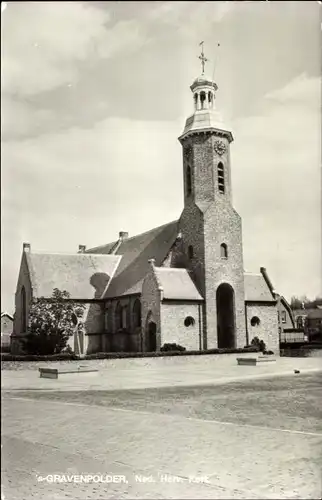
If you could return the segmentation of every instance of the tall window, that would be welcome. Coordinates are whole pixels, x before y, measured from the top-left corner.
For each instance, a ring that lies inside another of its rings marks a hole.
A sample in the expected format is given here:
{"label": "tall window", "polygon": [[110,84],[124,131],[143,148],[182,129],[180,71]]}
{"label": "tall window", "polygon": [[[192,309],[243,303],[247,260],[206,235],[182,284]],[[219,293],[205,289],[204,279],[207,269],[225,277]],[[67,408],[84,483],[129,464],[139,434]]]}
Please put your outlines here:
{"label": "tall window", "polygon": [[122,326],[121,327],[122,315],[122,308],[120,302],[118,302],[116,307],[115,314],[115,327],[116,331],[120,330]]}
{"label": "tall window", "polygon": [[281,314],[281,319],[282,323],[286,323],[286,311],[282,311]]}
{"label": "tall window", "polygon": [[298,329],[302,329],[304,325],[303,324],[303,320],[302,316],[298,316],[300,317],[297,317],[296,321],[297,323],[297,327]]}
{"label": "tall window", "polygon": [[26,293],[24,285],[21,290],[21,331],[22,333],[26,332],[27,328],[27,320],[26,301]]}
{"label": "tall window", "polygon": [[191,245],[189,245],[188,248],[188,256],[190,260],[193,259],[194,254],[193,250],[193,246]]}
{"label": "tall window", "polygon": [[217,165],[218,182],[218,186],[219,192],[224,193],[225,193],[225,187],[224,170],[224,166],[222,162],[219,162],[218,167]]}
{"label": "tall window", "polygon": [[205,92],[201,92],[200,95],[201,110],[202,109],[206,108],[205,107],[206,96]]}
{"label": "tall window", "polygon": [[227,259],[228,257],[228,249],[226,244],[224,242],[222,245],[221,243],[220,250],[220,255],[222,259]]}
{"label": "tall window", "polygon": [[104,326],[106,332],[108,329],[108,308],[106,305],[104,315]]}
{"label": "tall window", "polygon": [[121,323],[121,327],[122,329],[126,329],[127,327],[127,314],[128,310],[127,306],[123,306],[122,308]]}
{"label": "tall window", "polygon": [[189,196],[191,194],[192,190],[192,178],[191,169],[190,165],[188,165],[186,171],[186,183],[187,195]]}
{"label": "tall window", "polygon": [[133,306],[133,324],[134,328],[137,328],[141,326],[141,307],[140,300],[138,299],[136,299]]}

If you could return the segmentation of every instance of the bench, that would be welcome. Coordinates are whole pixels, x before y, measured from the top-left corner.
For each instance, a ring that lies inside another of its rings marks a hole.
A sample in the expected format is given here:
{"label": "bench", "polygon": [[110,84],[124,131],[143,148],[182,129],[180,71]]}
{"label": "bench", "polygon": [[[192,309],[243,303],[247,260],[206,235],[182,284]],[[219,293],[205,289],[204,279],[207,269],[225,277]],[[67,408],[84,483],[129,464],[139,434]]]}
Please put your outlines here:
{"label": "bench", "polygon": [[91,373],[98,372],[98,369],[95,369],[83,366],[82,366],[77,367],[57,368],[49,368],[47,367],[43,368],[39,368],[40,376],[40,378],[45,378],[58,379],[59,375],[87,373]]}
{"label": "bench", "polygon": [[253,357],[245,358],[247,357],[241,358],[237,358],[237,361],[238,365],[242,365],[255,366],[258,364],[270,362],[275,362],[276,358],[272,356],[259,356],[257,357]]}

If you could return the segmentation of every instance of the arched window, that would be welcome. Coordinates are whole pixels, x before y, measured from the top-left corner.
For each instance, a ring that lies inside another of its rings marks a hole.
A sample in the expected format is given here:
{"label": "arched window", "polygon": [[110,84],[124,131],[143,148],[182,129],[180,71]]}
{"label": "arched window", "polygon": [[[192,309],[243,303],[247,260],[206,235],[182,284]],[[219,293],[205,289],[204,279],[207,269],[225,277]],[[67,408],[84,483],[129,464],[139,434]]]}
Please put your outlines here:
{"label": "arched window", "polygon": [[196,92],[194,95],[194,100],[195,108],[197,111],[198,101],[198,95]]}
{"label": "arched window", "polygon": [[205,92],[201,92],[200,95],[201,110],[202,108],[203,110],[205,106],[206,96]]}
{"label": "arched window", "polygon": [[27,328],[27,320],[26,301],[26,293],[24,285],[21,290],[21,332],[24,333],[26,332]]}
{"label": "arched window", "polygon": [[187,195],[189,196],[191,194],[192,190],[192,182],[191,169],[190,165],[188,165],[186,171],[186,183]]}
{"label": "arched window", "polygon": [[213,96],[212,92],[209,91],[208,94],[208,98],[209,106],[212,107],[213,101]]}
{"label": "arched window", "polygon": [[194,246],[190,245],[188,247],[188,256],[190,260],[193,259],[194,256],[193,247]]}
{"label": "arched window", "polygon": [[302,316],[298,316],[296,321],[297,323],[297,327],[298,329],[302,329],[303,327],[303,320]]}
{"label": "arched window", "polygon": [[120,330],[122,327],[122,308],[120,302],[118,302],[116,307],[115,314],[115,327],[116,331]]}
{"label": "arched window", "polygon": [[141,326],[141,304],[139,299],[136,299],[133,306],[133,324],[134,328],[142,327]]}
{"label": "arched window", "polygon": [[127,322],[128,308],[127,306],[123,306],[122,308],[121,319],[121,327],[122,329],[126,329],[127,327]]}
{"label": "arched window", "polygon": [[253,316],[255,317],[252,317],[250,322],[251,324],[251,326],[259,326],[260,322],[260,320],[257,316]]}
{"label": "arched window", "polygon": [[189,316],[187,316],[184,321],[184,325],[187,327],[193,326],[195,325],[195,321],[193,317]]}
{"label": "arched window", "polygon": [[106,332],[108,329],[108,307],[106,304],[104,314],[104,326]]}
{"label": "arched window", "polygon": [[225,187],[224,170],[224,166],[222,162],[219,162],[218,167],[217,165],[218,182],[218,186],[219,192],[224,193],[225,193]]}
{"label": "arched window", "polygon": [[222,259],[227,259],[228,257],[228,249],[226,244],[224,243],[220,245],[220,255]]}

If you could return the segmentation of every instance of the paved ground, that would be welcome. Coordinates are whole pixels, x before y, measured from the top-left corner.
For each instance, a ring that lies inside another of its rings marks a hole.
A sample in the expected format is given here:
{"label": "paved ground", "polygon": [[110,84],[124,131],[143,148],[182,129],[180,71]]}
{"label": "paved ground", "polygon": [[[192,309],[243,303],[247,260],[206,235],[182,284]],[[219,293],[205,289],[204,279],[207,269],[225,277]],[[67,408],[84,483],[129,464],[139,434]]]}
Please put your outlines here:
{"label": "paved ground", "polygon": [[[35,363],[27,363],[17,366],[24,366],[29,369],[11,370],[2,370],[2,390],[28,389],[43,390],[83,390],[95,389],[118,390],[154,387],[218,384],[249,378],[294,374],[294,369],[300,369],[301,373],[316,370],[322,370],[322,358],[277,358],[276,363],[267,363],[260,366],[238,366],[236,360],[237,354],[231,355],[206,355],[202,356],[126,359],[85,361],[69,363],[63,362],[51,364],[53,366],[72,366],[79,365],[90,366],[100,369],[98,374],[68,375],[62,376],[57,380],[39,378],[38,368],[47,365],[43,362]],[[250,354],[241,354],[242,358]],[[256,357],[256,353],[250,355]]]}
{"label": "paved ground", "polygon": [[[10,391],[8,382],[4,386],[2,443],[3,463],[3,488],[6,499],[58,499],[169,498],[241,498],[321,499],[322,435],[322,414],[319,403],[322,376],[319,372],[279,377],[276,368],[274,377],[233,382],[232,371],[226,373],[231,383],[212,385],[150,389],[107,390],[85,389],[86,383],[57,391],[57,381],[44,381],[53,383],[49,392],[44,386],[36,390],[18,390],[16,380]],[[125,483],[58,484],[36,479],[54,474],[96,474],[124,476]],[[182,371],[172,369],[180,383],[180,373],[186,372],[182,363]],[[140,369],[129,367],[130,374],[139,374]]]}

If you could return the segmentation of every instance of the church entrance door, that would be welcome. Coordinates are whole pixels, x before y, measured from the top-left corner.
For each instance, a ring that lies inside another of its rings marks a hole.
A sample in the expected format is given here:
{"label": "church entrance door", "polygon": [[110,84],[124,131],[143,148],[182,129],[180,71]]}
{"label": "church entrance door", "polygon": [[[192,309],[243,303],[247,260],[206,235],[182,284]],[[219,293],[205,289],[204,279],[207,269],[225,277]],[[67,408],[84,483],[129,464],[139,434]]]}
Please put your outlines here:
{"label": "church entrance door", "polygon": [[148,352],[152,352],[156,351],[157,344],[156,341],[156,332],[157,328],[156,323],[152,322],[151,321],[148,325]]}
{"label": "church entrance door", "polygon": [[223,283],[218,287],[216,295],[217,317],[217,330],[218,348],[235,348],[235,316],[234,293],[233,288],[228,283]]}

